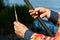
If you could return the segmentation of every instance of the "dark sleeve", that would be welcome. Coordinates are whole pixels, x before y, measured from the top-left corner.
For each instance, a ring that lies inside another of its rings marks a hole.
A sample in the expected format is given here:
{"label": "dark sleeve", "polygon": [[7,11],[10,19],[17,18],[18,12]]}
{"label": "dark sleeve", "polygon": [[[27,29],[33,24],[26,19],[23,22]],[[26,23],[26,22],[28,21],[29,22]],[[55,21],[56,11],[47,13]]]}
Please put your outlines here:
{"label": "dark sleeve", "polygon": [[56,24],[58,20],[58,13],[51,10],[51,14],[49,20],[50,21],[54,24],[56,25]]}
{"label": "dark sleeve", "polygon": [[24,39],[25,40],[30,40],[32,35],[34,34],[32,31],[28,30],[25,32]]}

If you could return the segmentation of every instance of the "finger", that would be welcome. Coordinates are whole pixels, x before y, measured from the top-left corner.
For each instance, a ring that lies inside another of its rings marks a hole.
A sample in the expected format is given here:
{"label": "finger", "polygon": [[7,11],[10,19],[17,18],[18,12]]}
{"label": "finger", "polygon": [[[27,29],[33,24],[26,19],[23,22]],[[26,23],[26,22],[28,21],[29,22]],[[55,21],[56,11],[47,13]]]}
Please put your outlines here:
{"label": "finger", "polygon": [[39,16],[35,16],[34,19],[35,19]]}
{"label": "finger", "polygon": [[36,14],[36,12],[34,11],[29,14],[32,15]]}
{"label": "finger", "polygon": [[41,8],[39,7],[40,8],[35,8],[35,11],[37,11]]}
{"label": "finger", "polygon": [[14,24],[14,29],[16,30],[20,29],[15,25]]}
{"label": "finger", "polygon": [[14,25],[14,30],[16,31],[17,30],[17,26]]}
{"label": "finger", "polygon": [[22,24],[18,21],[16,22],[15,20],[14,25],[19,26]]}
{"label": "finger", "polygon": [[35,8],[35,11],[40,12],[45,12],[47,10],[45,8],[41,7],[37,8]]}
{"label": "finger", "polygon": [[42,13],[46,12],[46,9],[40,9],[39,12]]}
{"label": "finger", "polygon": [[17,31],[21,31],[24,30],[20,27],[18,27],[14,25],[14,30]]}
{"label": "finger", "polygon": [[15,21],[14,24],[16,26],[20,26],[17,24],[19,23]]}
{"label": "finger", "polygon": [[36,15],[31,16],[35,19],[39,16],[37,15]]}
{"label": "finger", "polygon": [[38,15],[38,12],[36,12],[36,15]]}
{"label": "finger", "polygon": [[35,13],[37,14],[33,16],[35,20],[38,16],[38,12]]}
{"label": "finger", "polygon": [[14,25],[14,30],[18,31],[22,29],[20,28],[22,27]]}
{"label": "finger", "polygon": [[44,18],[46,15],[46,13],[44,13],[39,16],[42,18]]}
{"label": "finger", "polygon": [[30,13],[34,11],[35,10],[29,10]]}

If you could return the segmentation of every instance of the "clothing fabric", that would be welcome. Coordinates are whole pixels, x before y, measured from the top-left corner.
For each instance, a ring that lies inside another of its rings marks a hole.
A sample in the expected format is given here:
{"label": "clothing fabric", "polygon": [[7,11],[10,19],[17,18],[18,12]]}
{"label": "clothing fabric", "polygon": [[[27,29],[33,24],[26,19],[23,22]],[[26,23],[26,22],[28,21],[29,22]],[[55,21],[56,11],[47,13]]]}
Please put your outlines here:
{"label": "clothing fabric", "polygon": [[[55,37],[52,37],[46,36],[42,34],[33,33],[32,31],[28,30],[26,31],[25,35],[25,39],[28,40],[59,40],[60,38],[60,16],[57,12],[51,11],[52,16],[51,14],[50,17],[50,19],[48,19],[52,21],[52,23],[53,23],[57,25],[59,27]],[[56,15],[56,16],[55,17],[55,15]],[[54,20],[55,21],[53,21],[53,20]]]}

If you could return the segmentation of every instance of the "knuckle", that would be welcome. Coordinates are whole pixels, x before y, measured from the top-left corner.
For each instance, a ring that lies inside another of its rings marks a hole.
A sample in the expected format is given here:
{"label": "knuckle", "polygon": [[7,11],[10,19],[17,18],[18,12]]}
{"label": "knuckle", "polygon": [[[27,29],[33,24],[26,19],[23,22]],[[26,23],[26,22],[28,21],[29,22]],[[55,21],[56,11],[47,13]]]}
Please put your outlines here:
{"label": "knuckle", "polygon": [[34,11],[33,10],[29,10],[30,13]]}

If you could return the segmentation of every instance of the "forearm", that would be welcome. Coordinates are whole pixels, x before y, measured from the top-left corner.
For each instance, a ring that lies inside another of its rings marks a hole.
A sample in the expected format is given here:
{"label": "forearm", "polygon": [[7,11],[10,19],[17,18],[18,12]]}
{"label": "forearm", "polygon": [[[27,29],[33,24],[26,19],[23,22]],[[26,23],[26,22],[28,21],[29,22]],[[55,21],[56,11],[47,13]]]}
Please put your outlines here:
{"label": "forearm", "polygon": [[39,34],[35,33],[31,36],[31,40],[33,39],[34,40],[60,40],[60,14],[58,14],[58,18],[57,21],[58,25],[57,23],[58,27],[59,27],[55,37],[50,37],[42,35],[44,34]]}
{"label": "forearm", "polygon": [[51,12],[49,20],[50,21],[54,24],[56,25],[56,24],[58,20],[58,16],[59,14],[58,13],[51,10]]}
{"label": "forearm", "polygon": [[23,39],[28,40],[55,40],[55,38],[53,37],[44,36],[43,34],[32,33],[31,31],[27,30],[25,34],[25,38]]}
{"label": "forearm", "polygon": [[24,39],[27,40],[31,40],[31,37],[34,33],[32,31],[28,30],[25,32]]}
{"label": "forearm", "polygon": [[57,15],[56,12],[51,11],[53,12],[51,15],[50,19],[48,19],[54,23],[54,24],[58,23],[57,24],[59,28],[57,32],[55,37],[51,37],[45,36],[42,34],[33,33],[32,31],[28,30],[25,32],[25,37],[23,37],[27,40],[59,40],[60,38],[59,39],[60,35],[60,20],[59,22],[60,18],[60,16],[57,12]]}
{"label": "forearm", "polygon": [[31,39],[36,40],[60,40],[60,14],[58,14],[58,18],[57,23],[58,27],[59,27],[55,37],[51,37],[45,36],[42,34],[38,34],[34,33],[31,37]]}
{"label": "forearm", "polygon": [[60,30],[57,31],[59,32],[57,32],[55,37],[52,37],[46,36],[42,34],[40,34],[34,33],[28,30],[26,34],[25,33],[25,38],[23,39],[28,40],[60,40]]}

